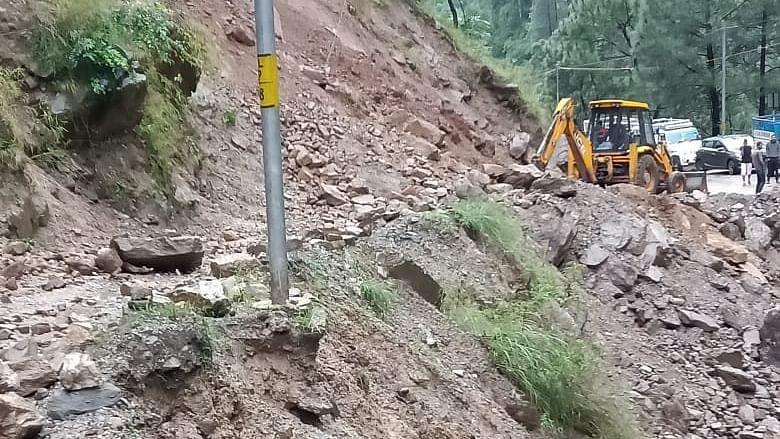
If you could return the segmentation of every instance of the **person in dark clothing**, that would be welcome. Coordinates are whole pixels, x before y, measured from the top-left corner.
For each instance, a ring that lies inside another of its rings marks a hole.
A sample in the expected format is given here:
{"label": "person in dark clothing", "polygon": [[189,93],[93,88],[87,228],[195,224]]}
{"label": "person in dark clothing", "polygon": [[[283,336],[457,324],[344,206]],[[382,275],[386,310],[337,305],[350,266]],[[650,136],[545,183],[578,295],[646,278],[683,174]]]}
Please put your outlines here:
{"label": "person in dark clothing", "polygon": [[748,143],[748,139],[745,139],[740,149],[741,155],[741,173],[743,182],[743,186],[751,184],[752,166],[752,148]]}
{"label": "person in dark clothing", "polygon": [[771,139],[766,148],[766,154],[768,169],[768,178],[775,177],[776,183],[780,183],[780,176],[777,171],[780,170],[780,144],[777,140],[776,136],[772,135]]}
{"label": "person in dark clothing", "polygon": [[757,142],[755,150],[751,153],[752,165],[756,172],[757,181],[756,190],[756,194],[760,194],[763,189],[766,179],[766,174],[767,166],[764,155],[762,150],[763,146],[761,142]]}

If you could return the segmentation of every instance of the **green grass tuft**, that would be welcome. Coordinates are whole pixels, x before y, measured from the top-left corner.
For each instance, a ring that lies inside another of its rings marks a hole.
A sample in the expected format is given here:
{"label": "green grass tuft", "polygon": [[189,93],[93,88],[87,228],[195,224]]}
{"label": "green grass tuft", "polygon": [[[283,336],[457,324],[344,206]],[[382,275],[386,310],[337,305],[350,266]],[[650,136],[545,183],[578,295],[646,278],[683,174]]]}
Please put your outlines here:
{"label": "green grass tuft", "polygon": [[227,126],[232,127],[236,126],[237,122],[237,113],[233,110],[227,110],[223,112],[222,118],[222,122]]}
{"label": "green grass tuft", "polygon": [[306,308],[299,316],[297,320],[297,326],[307,333],[322,334],[326,332],[327,324],[327,314],[321,306],[315,303],[313,303]]}
{"label": "green grass tuft", "polygon": [[369,280],[362,283],[360,287],[361,297],[380,318],[384,318],[391,308],[396,299],[396,295],[390,285],[385,282],[374,280]]}

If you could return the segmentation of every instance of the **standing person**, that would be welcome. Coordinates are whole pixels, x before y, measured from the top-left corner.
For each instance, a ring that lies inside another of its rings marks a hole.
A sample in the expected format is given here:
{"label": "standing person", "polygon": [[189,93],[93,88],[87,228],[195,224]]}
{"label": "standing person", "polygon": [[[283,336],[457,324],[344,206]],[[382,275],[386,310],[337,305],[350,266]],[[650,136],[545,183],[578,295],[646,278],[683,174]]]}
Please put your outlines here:
{"label": "standing person", "polygon": [[767,146],[766,155],[770,161],[769,166],[769,177],[773,175],[776,179],[776,183],[780,183],[780,142],[778,142],[776,135],[772,134],[771,139]]}
{"label": "standing person", "polygon": [[752,149],[748,142],[747,138],[745,139],[740,149],[741,155],[741,173],[743,182],[743,186],[751,184],[752,164]]}
{"label": "standing person", "polygon": [[767,180],[774,176],[776,180],[776,183],[780,183],[780,175],[778,175],[778,171],[780,167],[780,144],[777,140],[775,135],[772,135],[771,140],[767,145],[766,152],[767,161],[768,169],[768,173]]}
{"label": "standing person", "polygon": [[760,194],[763,189],[766,179],[766,174],[767,166],[762,149],[764,148],[761,142],[758,142],[754,151],[753,151],[751,156],[753,168],[755,169],[756,173],[757,181],[756,190],[756,194]]}

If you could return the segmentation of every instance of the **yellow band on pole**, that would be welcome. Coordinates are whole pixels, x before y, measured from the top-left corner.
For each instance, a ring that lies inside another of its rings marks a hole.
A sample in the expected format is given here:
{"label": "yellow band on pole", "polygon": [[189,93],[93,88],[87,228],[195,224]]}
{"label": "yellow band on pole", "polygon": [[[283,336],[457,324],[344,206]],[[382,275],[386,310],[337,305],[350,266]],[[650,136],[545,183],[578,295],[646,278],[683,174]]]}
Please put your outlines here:
{"label": "yellow band on pole", "polygon": [[258,75],[260,104],[261,108],[273,108],[279,106],[279,89],[278,66],[277,56],[273,54],[267,55],[258,55]]}

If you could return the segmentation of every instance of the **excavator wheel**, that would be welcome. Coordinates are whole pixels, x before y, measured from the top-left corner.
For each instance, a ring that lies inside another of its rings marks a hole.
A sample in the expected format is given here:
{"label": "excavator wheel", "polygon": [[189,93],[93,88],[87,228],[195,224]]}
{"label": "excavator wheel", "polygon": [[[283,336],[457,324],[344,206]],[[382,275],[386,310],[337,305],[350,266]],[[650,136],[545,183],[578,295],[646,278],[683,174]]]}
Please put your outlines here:
{"label": "excavator wheel", "polygon": [[680,172],[675,171],[670,174],[667,179],[666,185],[668,193],[681,193],[687,191],[686,182],[686,178],[684,174]]}
{"label": "excavator wheel", "polygon": [[649,192],[653,194],[657,193],[660,181],[660,173],[656,162],[652,155],[646,154],[639,158],[637,176],[636,180],[637,184],[645,188]]}

